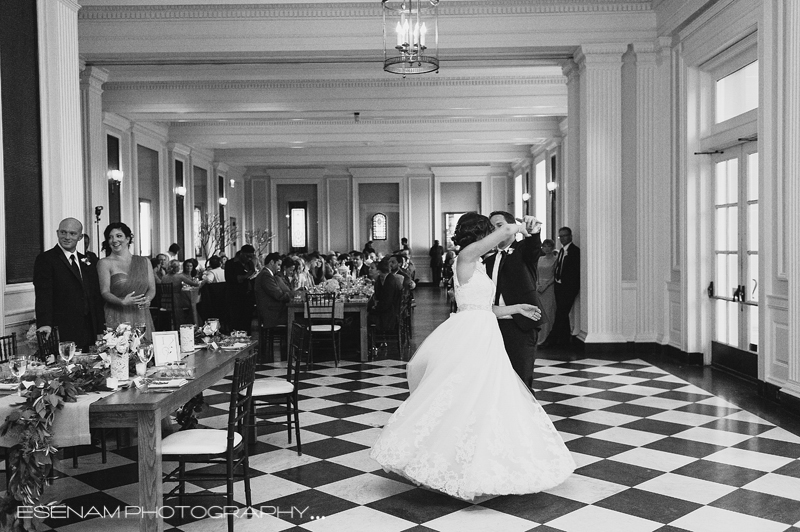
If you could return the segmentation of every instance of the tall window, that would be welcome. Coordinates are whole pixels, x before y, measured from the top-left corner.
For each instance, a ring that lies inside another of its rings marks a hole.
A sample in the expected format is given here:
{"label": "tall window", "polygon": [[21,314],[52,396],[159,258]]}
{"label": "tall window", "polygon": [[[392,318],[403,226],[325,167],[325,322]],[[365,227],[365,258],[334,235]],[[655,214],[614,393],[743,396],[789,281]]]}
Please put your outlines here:
{"label": "tall window", "polygon": [[546,238],[547,232],[546,222],[547,218],[547,199],[548,197],[547,182],[546,159],[544,159],[535,165],[535,171],[535,217],[542,222],[541,231],[542,239]]}
{"label": "tall window", "polygon": [[524,214],[523,209],[523,200],[522,196],[524,191],[523,186],[522,174],[515,176],[514,185],[514,216],[521,219]]}
{"label": "tall window", "polygon": [[195,206],[193,212],[194,243],[195,256],[202,256],[202,249],[200,239],[200,231],[201,225],[203,221],[202,210],[200,206]]}
{"label": "tall window", "polygon": [[151,202],[148,200],[139,200],[139,236],[140,254],[143,256],[152,256],[152,221]]}
{"label": "tall window", "polygon": [[381,213],[377,213],[372,216],[371,233],[372,233],[371,240],[387,240],[387,218],[385,214]]}

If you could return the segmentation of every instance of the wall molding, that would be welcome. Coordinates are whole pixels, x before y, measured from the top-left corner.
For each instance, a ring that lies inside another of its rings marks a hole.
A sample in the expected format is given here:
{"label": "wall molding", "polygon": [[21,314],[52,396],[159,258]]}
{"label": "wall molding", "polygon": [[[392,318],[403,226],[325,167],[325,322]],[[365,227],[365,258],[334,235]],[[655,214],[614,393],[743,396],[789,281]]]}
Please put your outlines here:
{"label": "wall molding", "polygon": [[[439,118],[435,117],[391,118],[387,119],[379,118],[361,118],[358,125],[403,124],[467,124],[474,123],[485,124],[489,123],[504,124],[514,123],[525,124],[536,124],[557,126],[558,117],[543,117],[532,116],[528,117],[457,117]],[[215,128],[226,129],[233,127],[262,127],[267,128],[276,126],[297,127],[332,125],[353,125],[353,119],[349,118],[322,120],[227,120],[222,122],[213,120],[195,121],[177,121],[168,123],[169,128],[173,130],[185,128],[190,129],[201,127],[207,129]]]}
{"label": "wall molding", "polygon": [[[381,14],[381,9],[377,2],[367,4],[358,2],[307,4],[290,3],[272,4],[196,5],[91,6],[83,6],[79,13],[79,20],[105,21],[126,20],[164,20],[187,19],[220,20],[240,19],[257,20],[261,19],[326,18],[378,18]],[[617,13],[652,13],[651,2],[647,0],[504,0],[456,1],[440,3],[439,10],[443,16],[477,16],[481,15],[512,16],[527,14]]]}

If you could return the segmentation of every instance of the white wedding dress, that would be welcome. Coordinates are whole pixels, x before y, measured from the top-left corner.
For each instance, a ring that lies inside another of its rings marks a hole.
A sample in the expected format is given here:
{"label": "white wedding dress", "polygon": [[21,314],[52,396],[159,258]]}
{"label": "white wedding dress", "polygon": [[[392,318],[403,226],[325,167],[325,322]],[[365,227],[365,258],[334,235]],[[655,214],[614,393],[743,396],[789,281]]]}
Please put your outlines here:
{"label": "white wedding dress", "polygon": [[371,451],[371,455],[384,469],[401,475],[416,483],[464,500],[470,500],[484,495],[523,494],[544,491],[561,483],[575,470],[575,463],[547,415],[513,369],[506,353],[496,318],[491,310],[495,287],[479,261],[472,278],[463,285],[454,274],[455,295],[459,310],[432,332],[415,353],[407,366],[410,395],[389,419]]}

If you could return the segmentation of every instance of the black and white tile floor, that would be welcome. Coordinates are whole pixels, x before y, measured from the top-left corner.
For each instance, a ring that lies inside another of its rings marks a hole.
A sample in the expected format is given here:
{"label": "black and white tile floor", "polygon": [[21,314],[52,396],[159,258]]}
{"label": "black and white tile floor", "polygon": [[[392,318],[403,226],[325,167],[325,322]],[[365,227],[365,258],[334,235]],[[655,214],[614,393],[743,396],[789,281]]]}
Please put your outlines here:
{"label": "black and white tile floor", "polygon": [[[552,418],[579,466],[574,474],[559,487],[540,494],[494,497],[474,505],[417,487],[403,479],[383,472],[369,457],[369,449],[386,420],[408,394],[403,361],[386,359],[371,363],[343,362],[335,369],[332,363],[317,364],[303,377],[300,402],[303,455],[299,457],[281,427],[259,437],[258,447],[251,452],[253,503],[263,511],[257,518],[235,520],[236,531],[386,532],[415,531],[466,532],[479,531],[648,532],[652,531],[733,532],[800,531],[800,437],[640,359],[617,361],[588,358],[569,361],[542,359],[536,362],[536,396]],[[100,465],[99,453],[82,456],[78,470],[67,459],[49,493],[70,507],[118,508],[137,504],[135,446],[110,452],[107,465]],[[44,522],[60,532],[139,529],[136,517],[111,523],[106,519],[79,520],[74,517]],[[225,424],[226,380],[207,392],[208,411],[203,413],[200,424],[218,429]],[[169,518],[164,529],[191,532],[225,530],[225,520],[212,518],[196,519],[189,515],[183,522]],[[259,376],[282,376],[285,370],[278,365],[259,366]],[[244,503],[242,482],[236,484],[236,501]],[[220,485],[204,484],[193,488],[221,491]]]}

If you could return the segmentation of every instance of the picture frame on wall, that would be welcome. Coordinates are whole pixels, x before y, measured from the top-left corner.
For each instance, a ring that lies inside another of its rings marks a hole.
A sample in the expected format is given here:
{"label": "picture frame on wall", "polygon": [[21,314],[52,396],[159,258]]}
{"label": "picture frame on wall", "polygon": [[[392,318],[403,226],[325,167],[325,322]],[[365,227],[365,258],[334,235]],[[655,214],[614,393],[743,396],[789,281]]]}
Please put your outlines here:
{"label": "picture frame on wall", "polygon": [[154,360],[156,366],[162,366],[169,362],[178,362],[181,358],[178,331],[166,331],[164,332],[153,332],[152,337],[154,352]]}

